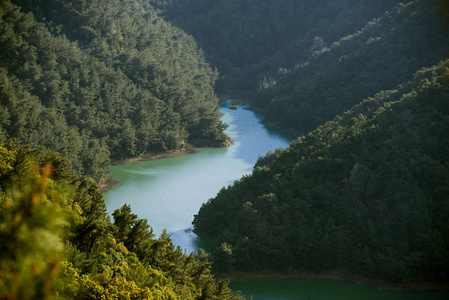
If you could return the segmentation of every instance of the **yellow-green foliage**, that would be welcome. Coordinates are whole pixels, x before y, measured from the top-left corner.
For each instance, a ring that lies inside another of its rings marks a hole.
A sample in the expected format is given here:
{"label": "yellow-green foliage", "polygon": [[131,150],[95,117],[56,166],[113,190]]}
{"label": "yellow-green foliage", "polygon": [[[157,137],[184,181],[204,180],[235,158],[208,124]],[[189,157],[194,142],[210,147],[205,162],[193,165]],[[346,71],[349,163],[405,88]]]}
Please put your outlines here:
{"label": "yellow-green foliage", "polygon": [[138,220],[127,205],[114,213],[114,223],[110,222],[101,193],[91,179],[80,180],[66,172],[67,166],[59,154],[51,151],[24,149],[12,145],[10,149],[0,146],[0,299],[199,299],[242,299],[232,294],[225,281],[217,284],[210,273],[210,263],[197,260],[193,255],[187,256],[180,249],[176,249],[167,234],[156,240],[145,220]]}
{"label": "yellow-green foliage", "polygon": [[12,169],[11,163],[13,162],[15,157],[15,153],[13,151],[9,151],[3,147],[0,147],[0,175],[1,177],[3,173],[4,174]]}
{"label": "yellow-green foliage", "polygon": [[[2,195],[1,200],[0,245],[0,299],[42,299],[51,297],[52,283],[58,273],[59,265],[62,255],[63,245],[59,235],[67,224],[63,217],[62,208],[48,201],[46,188],[49,183],[50,166],[48,164],[44,169],[42,175],[38,175],[32,180],[26,183],[18,190],[10,190]],[[6,161],[2,161],[3,166]]]}

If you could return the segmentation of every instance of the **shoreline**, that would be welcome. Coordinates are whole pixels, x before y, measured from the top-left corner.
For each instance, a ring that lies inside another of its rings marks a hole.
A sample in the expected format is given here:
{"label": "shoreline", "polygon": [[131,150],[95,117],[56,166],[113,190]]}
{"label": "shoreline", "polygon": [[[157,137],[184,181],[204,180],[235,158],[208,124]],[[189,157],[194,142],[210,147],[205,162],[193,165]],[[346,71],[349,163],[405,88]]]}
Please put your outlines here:
{"label": "shoreline", "polygon": [[398,291],[422,292],[426,291],[449,292],[449,285],[446,283],[422,282],[393,283],[377,279],[363,277],[355,275],[346,274],[341,272],[334,271],[320,272],[295,271],[285,272],[262,271],[260,272],[241,272],[219,273],[213,275],[217,280],[226,279],[232,280],[273,279],[301,278],[304,279],[325,279],[341,281],[361,285],[367,286],[381,290]]}
{"label": "shoreline", "polygon": [[246,105],[244,102],[249,103],[250,109],[251,110],[256,112],[263,116],[263,123],[269,127],[271,127],[278,130],[291,137],[292,141],[293,141],[299,137],[308,134],[298,130],[290,127],[286,127],[280,126],[274,121],[267,121],[267,114],[268,110],[267,109],[257,105],[256,103],[250,101],[244,100],[238,100],[242,102],[238,105]]}
{"label": "shoreline", "polygon": [[[125,163],[132,162],[146,161],[154,159],[162,159],[197,153],[198,151],[196,147],[203,148],[209,148],[228,147],[235,142],[230,138],[220,145],[216,144],[208,144],[204,141],[199,141],[194,145],[187,143],[186,142],[184,148],[173,150],[168,150],[163,152],[146,154],[139,156],[120,160],[112,161],[110,166],[124,165]],[[113,190],[115,186],[122,182],[110,176],[108,176],[100,179],[97,183],[99,187],[99,191],[103,192],[107,192]]]}
{"label": "shoreline", "polygon": [[[185,144],[187,145],[183,148],[174,150],[169,150],[164,152],[158,153],[147,154],[135,157],[111,162],[111,166],[123,165],[128,162],[132,162],[145,161],[153,159],[162,159],[167,158],[174,157],[187,154],[192,154],[197,152],[196,148],[189,144]],[[107,178],[101,178],[98,183],[99,189],[102,192],[107,192],[113,190],[115,186],[122,182],[110,176],[105,177]]]}
{"label": "shoreline", "polygon": [[167,150],[162,152],[156,153],[150,153],[139,156],[111,162],[111,166],[122,165],[128,162],[132,162],[145,161],[153,159],[161,159],[179,156],[180,155],[188,154],[192,154],[197,152],[197,149],[191,145],[186,143],[185,147],[180,149],[172,150]]}

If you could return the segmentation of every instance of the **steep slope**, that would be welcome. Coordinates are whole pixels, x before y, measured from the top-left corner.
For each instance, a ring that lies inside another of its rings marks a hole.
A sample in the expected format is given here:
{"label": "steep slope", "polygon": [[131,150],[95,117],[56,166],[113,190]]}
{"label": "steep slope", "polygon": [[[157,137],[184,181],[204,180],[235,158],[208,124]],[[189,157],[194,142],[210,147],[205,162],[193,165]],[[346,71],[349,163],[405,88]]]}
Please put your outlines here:
{"label": "steep slope", "polygon": [[223,94],[243,97],[264,112],[269,122],[277,126],[290,129],[299,134],[304,134],[347,110],[364,99],[381,90],[391,89],[409,80],[418,69],[435,64],[449,54],[449,25],[443,20],[446,1],[437,0],[379,1],[322,0],[318,1],[232,1],[177,0],[169,1],[155,0],[151,2],[161,10],[161,15],[194,36],[212,64],[216,65],[223,76],[217,85],[217,90]]}
{"label": "steep slope", "polygon": [[399,86],[397,90],[383,91],[355,106],[351,110],[295,141],[288,149],[276,151],[259,160],[250,176],[245,177],[219,192],[217,196],[203,205],[194,220],[195,232],[211,241],[215,267],[219,270],[279,270],[334,271],[396,282],[431,281],[449,282],[449,208],[448,203],[449,155],[449,59],[433,67],[420,70],[409,83]]}
{"label": "steep slope", "polygon": [[449,25],[444,21],[439,0],[416,0],[405,4],[401,4],[380,18],[367,23],[365,27],[354,34],[346,37],[324,49],[315,53],[306,63],[300,64],[291,69],[282,69],[273,77],[267,77],[261,82],[259,94],[255,101],[256,105],[266,109],[266,118],[282,127],[293,128],[303,134],[332,119],[366,98],[381,90],[393,89],[398,85],[411,79],[414,73],[421,68],[433,65],[449,54]]}
{"label": "steep slope", "polygon": [[161,11],[164,18],[192,34],[203,49],[208,60],[217,67],[223,76],[220,85],[221,91],[229,93],[233,96],[239,95],[243,91],[250,91],[254,93],[257,89],[257,80],[261,72],[276,71],[281,67],[289,67],[308,58],[310,54],[309,48],[312,44],[315,36],[320,36],[328,43],[332,43],[347,35],[351,34],[364,26],[368,21],[381,16],[386,11],[392,9],[400,0],[383,1],[323,0],[314,1],[300,0],[264,0],[260,1],[248,0],[243,1],[234,0],[211,1],[207,0],[149,0]]}
{"label": "steep slope", "polygon": [[223,132],[224,126],[219,119],[216,97],[213,90],[216,74],[208,65],[193,39],[180,30],[169,25],[156,15],[151,6],[142,4],[138,0],[95,1],[8,1],[2,1],[0,8],[0,95],[1,134],[6,138],[14,138],[24,145],[41,145],[59,152],[68,158],[70,168],[78,173],[93,176],[98,179],[108,170],[110,159],[116,160],[152,152],[181,148],[186,141],[220,145],[226,138]]}

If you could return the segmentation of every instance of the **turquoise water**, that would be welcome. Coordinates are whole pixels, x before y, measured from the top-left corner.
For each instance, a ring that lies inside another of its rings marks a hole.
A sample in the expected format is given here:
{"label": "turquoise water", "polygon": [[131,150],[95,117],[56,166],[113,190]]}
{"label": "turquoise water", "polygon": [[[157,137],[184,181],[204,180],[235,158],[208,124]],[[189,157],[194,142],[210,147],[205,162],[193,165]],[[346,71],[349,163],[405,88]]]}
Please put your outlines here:
{"label": "turquoise water", "polygon": [[147,219],[155,234],[159,235],[164,228],[169,233],[174,243],[181,246],[188,252],[194,251],[201,245],[201,241],[192,231],[191,221],[203,203],[215,196],[220,189],[231,184],[245,174],[249,174],[258,157],[264,155],[269,151],[281,147],[288,147],[291,138],[275,130],[269,130],[261,121],[260,116],[243,106],[239,106],[237,110],[229,110],[229,102],[222,102],[221,111],[223,121],[229,125],[227,133],[235,142],[231,147],[218,149],[204,148],[198,149],[198,153],[169,158],[129,163],[112,167],[110,176],[121,181],[112,191],[105,193],[105,200],[110,214],[125,203],[131,205],[132,211],[142,218]]}
{"label": "turquoise water", "polygon": [[[221,105],[222,120],[230,125],[226,132],[235,140],[235,144],[227,148],[215,149],[199,149],[198,153],[169,158],[130,163],[112,167],[110,175],[122,182],[113,190],[105,194],[105,198],[109,214],[124,204],[130,204],[133,212],[141,218],[147,219],[155,234],[159,235],[166,228],[174,243],[189,253],[199,248],[207,248],[207,244],[199,239],[192,231],[191,223],[202,204],[214,196],[223,187],[231,184],[245,174],[249,174],[258,158],[271,150],[289,145],[290,138],[276,130],[267,128],[256,113],[241,106],[236,110],[230,110],[226,102]],[[230,286],[235,290],[240,290],[247,296],[253,295],[255,299],[330,299],[334,300],[343,299],[409,299],[413,300],[424,299],[449,299],[449,293],[423,293],[383,291],[364,286],[338,281],[319,279],[259,279],[233,281]]]}
{"label": "turquoise water", "polygon": [[426,299],[439,300],[445,300],[449,299],[449,293],[441,292],[414,292],[392,291],[380,290],[372,287],[350,283],[342,281],[323,279],[284,278],[286,279],[268,279],[242,280],[232,281],[230,287],[234,290],[240,290],[244,295],[248,297],[252,295],[255,300],[286,300],[290,299],[307,300],[422,300]]}

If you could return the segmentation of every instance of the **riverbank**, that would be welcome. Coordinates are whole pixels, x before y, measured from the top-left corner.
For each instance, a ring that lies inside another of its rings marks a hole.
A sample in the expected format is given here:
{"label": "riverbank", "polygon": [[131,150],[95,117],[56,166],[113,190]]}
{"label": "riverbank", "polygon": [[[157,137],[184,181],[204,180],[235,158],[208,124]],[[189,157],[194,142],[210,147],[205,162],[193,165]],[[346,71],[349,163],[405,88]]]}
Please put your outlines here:
{"label": "riverbank", "polygon": [[122,160],[113,161],[111,164],[112,166],[125,164],[127,162],[131,162],[144,161],[152,159],[162,159],[171,157],[175,157],[180,155],[196,153],[197,149],[193,146],[187,143],[186,143],[184,148],[173,150],[167,150],[162,152],[145,154],[140,156],[126,159]]}
{"label": "riverbank", "polygon": [[[144,161],[154,159],[162,159],[167,158],[174,157],[187,154],[192,154],[197,152],[197,149],[193,146],[187,143],[186,143],[185,147],[180,149],[172,150],[168,150],[163,152],[146,154],[140,156],[111,162],[111,166],[122,165],[128,162],[133,162]],[[98,183],[100,192],[105,192],[109,191],[113,189],[115,185],[119,184],[121,181],[108,176],[108,177],[100,179]]]}
{"label": "riverbank", "polygon": [[334,271],[324,272],[311,272],[299,271],[283,272],[261,271],[259,272],[235,272],[214,274],[215,278],[219,280],[227,278],[232,281],[234,280],[259,279],[272,279],[293,278],[316,279],[326,279],[349,282],[351,283],[368,286],[382,290],[401,291],[449,291],[449,283],[418,282],[398,283],[393,283],[377,279],[363,277],[355,275],[346,274],[341,272]]}
{"label": "riverbank", "polygon": [[[169,150],[162,152],[145,154],[140,156],[111,162],[111,166],[123,165],[128,162],[132,162],[145,161],[155,159],[163,159],[167,158],[181,156],[179,155],[193,154],[198,152],[197,148],[217,148],[228,147],[235,143],[231,138],[227,138],[224,142],[211,142],[208,140],[196,140],[191,143],[185,143],[185,146],[183,148],[174,150]],[[108,177],[100,179],[98,183],[99,189],[102,192],[106,192],[114,189],[114,186],[122,182],[109,176]]]}
{"label": "riverbank", "polygon": [[[302,136],[305,134],[303,131],[290,127],[280,126],[277,122],[273,121],[267,121],[268,117],[267,116],[268,110],[264,107],[259,106],[258,104],[252,101],[249,101],[241,100],[239,104],[240,106],[244,106],[246,110],[247,109],[254,111],[259,114],[263,117],[263,124],[271,128],[273,128],[281,132],[282,132],[288,136],[294,141],[297,137]],[[248,103],[249,105],[245,104]]]}

